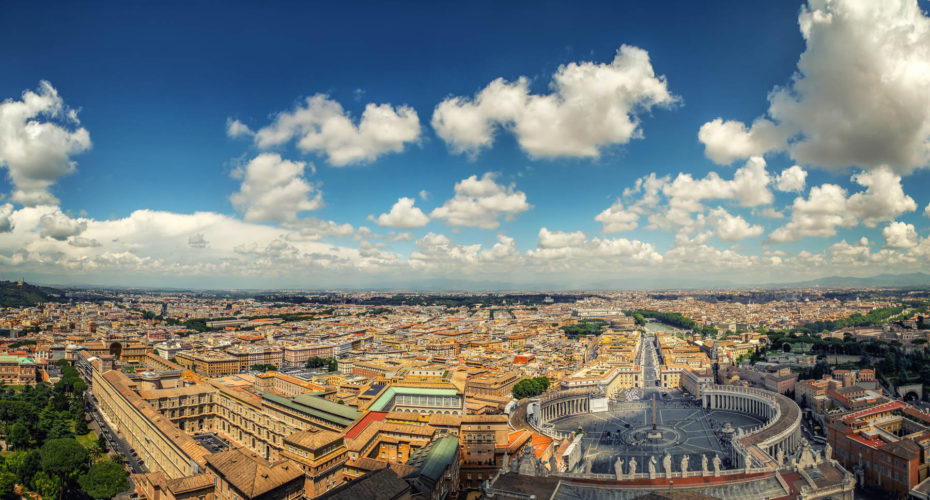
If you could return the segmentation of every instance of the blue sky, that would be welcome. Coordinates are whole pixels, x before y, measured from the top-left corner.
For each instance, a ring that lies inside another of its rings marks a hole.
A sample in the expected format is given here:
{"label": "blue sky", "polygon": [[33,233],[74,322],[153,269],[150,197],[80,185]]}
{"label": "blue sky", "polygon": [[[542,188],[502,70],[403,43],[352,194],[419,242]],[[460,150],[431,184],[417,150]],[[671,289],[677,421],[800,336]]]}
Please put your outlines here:
{"label": "blue sky", "polygon": [[[294,1],[263,5],[224,2],[57,5],[10,4],[0,20],[0,95],[9,111],[0,124],[0,194],[0,271],[54,283],[261,287],[404,286],[431,279],[509,282],[524,286],[603,286],[605,280],[639,279],[671,286],[685,274],[699,281],[765,283],[833,274],[924,271],[930,251],[928,215],[930,135],[927,2],[812,1],[807,2],[399,3],[308,4]],[[25,139],[31,122],[47,124],[71,138],[69,145]],[[660,181],[661,200],[650,205],[629,188],[651,173]],[[381,219],[403,196],[412,199],[421,215]],[[15,104],[28,102],[25,92],[46,98],[29,118],[12,118]],[[383,117],[363,133],[366,106],[379,106]],[[779,184],[779,174],[796,164],[803,180]],[[323,134],[308,131],[325,118],[344,127]],[[578,85],[559,92],[552,78],[561,72]],[[594,219],[613,205],[619,226]],[[504,109],[504,95],[519,96],[522,105]],[[742,184],[732,181],[741,169],[756,177]],[[463,182],[457,204],[455,185],[475,175],[472,191]],[[436,122],[440,103],[445,103],[444,128]],[[336,157],[348,145],[354,148],[346,161]],[[904,25],[911,38],[894,36]],[[475,95],[487,88],[484,107]]]}

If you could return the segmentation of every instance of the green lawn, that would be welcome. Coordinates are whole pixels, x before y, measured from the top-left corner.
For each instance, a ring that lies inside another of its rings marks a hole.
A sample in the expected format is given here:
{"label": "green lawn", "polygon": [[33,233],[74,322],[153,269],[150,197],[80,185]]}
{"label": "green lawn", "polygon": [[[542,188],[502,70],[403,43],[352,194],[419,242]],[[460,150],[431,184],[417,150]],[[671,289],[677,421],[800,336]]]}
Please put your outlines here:
{"label": "green lawn", "polygon": [[95,447],[98,439],[95,433],[92,431],[84,435],[76,435],[75,438],[81,445],[88,449]]}

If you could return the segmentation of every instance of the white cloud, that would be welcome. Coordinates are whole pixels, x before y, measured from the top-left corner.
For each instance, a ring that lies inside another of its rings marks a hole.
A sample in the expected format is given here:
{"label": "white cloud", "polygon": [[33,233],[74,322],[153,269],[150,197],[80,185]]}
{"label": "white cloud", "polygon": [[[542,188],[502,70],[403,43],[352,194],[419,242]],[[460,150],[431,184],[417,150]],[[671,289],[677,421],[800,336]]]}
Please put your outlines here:
{"label": "white cloud", "polygon": [[829,184],[811,188],[808,199],[797,197],[792,206],[792,219],[785,225],[772,232],[769,237],[770,241],[777,242],[797,241],[806,236],[825,237],[836,235],[836,227],[851,227],[861,223],[869,227],[873,227],[880,222],[891,220],[904,213],[916,210],[917,206],[913,199],[904,193],[901,183],[901,178],[885,166],[873,170],[860,173],[852,176],[852,180],[862,186],[867,187],[865,191],[858,192],[847,198],[845,190],[837,185]]}
{"label": "white cloud", "polygon": [[806,201],[802,196],[795,199],[792,206],[792,217],[788,224],[777,229],[769,235],[769,240],[778,243],[799,240],[806,236],[825,237],[836,235],[836,226],[851,227],[857,223],[856,217],[847,211],[846,191],[839,186],[832,184],[824,184],[819,186],[812,187]]}
{"label": "white cloud", "polygon": [[305,217],[295,221],[285,222],[282,226],[296,231],[288,234],[286,239],[296,241],[318,241],[326,237],[330,237],[364,239],[369,233],[368,228],[364,227],[355,228],[351,224],[345,223],[340,224],[333,221],[322,220],[315,217]]}
{"label": "white cloud", "polygon": [[429,217],[422,212],[419,208],[414,206],[415,199],[407,197],[400,197],[388,213],[383,213],[376,217],[370,214],[369,219],[383,227],[392,227],[406,229],[424,227],[429,221]]}
{"label": "white cloud", "polygon": [[412,233],[408,232],[399,232],[391,231],[385,236],[385,240],[389,242],[399,242],[412,241],[414,237]]}
{"label": "white cloud", "polygon": [[[787,149],[793,159],[801,163],[840,169],[853,165],[869,168],[887,165],[901,175],[930,164],[930,22],[915,0],[810,0],[800,11],[799,22],[806,48],[788,85],[776,88],[770,93],[767,117],[758,118],[748,133],[741,123],[716,120],[701,127],[706,153],[713,160],[725,163],[735,158],[783,148],[778,141],[754,140],[775,130],[774,136],[788,136]],[[747,146],[727,148],[727,141]]]}
{"label": "white cloud", "polygon": [[615,203],[600,213],[595,217],[595,221],[603,223],[603,233],[610,234],[632,230],[636,228],[638,224],[639,214],[632,210],[624,208],[622,201],[618,199]]}
{"label": "white cloud", "polygon": [[[37,91],[25,91],[20,101],[8,99],[0,103],[0,165],[8,169],[9,177],[14,187],[11,200],[26,206],[53,205],[59,202],[48,190],[61,177],[74,172],[76,163],[70,157],[88,150],[92,146],[88,131],[80,126],[75,111],[67,109],[56,91],[48,82],[42,81]],[[68,124],[78,128],[69,129]]]}
{"label": "white cloud", "polygon": [[467,264],[475,263],[478,259],[478,254],[481,248],[481,244],[465,245],[458,245],[444,235],[430,232],[416,242],[416,250],[410,254],[410,264],[415,268],[425,268]]}
{"label": "white cloud", "polygon": [[718,207],[710,212],[709,223],[716,228],[717,236],[722,240],[730,242],[739,241],[747,238],[756,237],[762,234],[763,228],[758,225],[752,225],[740,216],[731,214],[722,208]]}
{"label": "white cloud", "polygon": [[887,225],[882,232],[884,238],[886,242],[886,246],[890,248],[912,248],[917,246],[917,235],[914,225],[896,221]]}
{"label": "white cloud", "polygon": [[[339,103],[322,94],[318,94],[306,99],[305,103],[288,112],[278,113],[271,124],[254,132],[254,140],[259,148],[266,149],[284,144],[296,138],[298,148],[303,151],[325,154],[330,164],[336,166],[369,162],[385,154],[403,151],[406,144],[417,141],[420,134],[420,125],[416,111],[407,106],[392,107],[388,104],[368,103],[357,126]],[[234,120],[228,127],[228,133],[235,131],[237,136],[245,133],[249,128]]]}
{"label": "white cloud", "polygon": [[569,233],[560,231],[550,231],[544,227],[538,232],[538,244],[539,248],[554,249],[577,246],[584,244],[586,237],[583,232],[579,231]]}
{"label": "white cloud", "polygon": [[661,263],[663,258],[653,245],[639,240],[599,238],[587,239],[581,231],[569,233],[558,231],[550,231],[544,227],[539,230],[539,240],[537,249],[528,251],[527,254],[535,264],[547,269],[566,271],[592,270],[608,268],[612,266],[624,265],[640,267],[649,267]]}
{"label": "white cloud", "polygon": [[425,190],[421,190],[419,193],[419,196],[421,200],[426,201],[430,199],[430,195],[429,191]]}
{"label": "white cloud", "polygon": [[12,219],[12,215],[14,211],[13,205],[9,203],[4,203],[6,204],[0,205],[0,233],[4,233],[11,232],[14,228],[14,223]]}
{"label": "white cloud", "polygon": [[496,175],[490,172],[484,174],[480,180],[475,174],[455,184],[455,196],[431,212],[430,217],[443,219],[450,225],[457,226],[478,227],[484,229],[496,229],[500,224],[499,217],[507,219],[527,210],[532,207],[527,203],[525,193],[515,190],[513,185],[505,186],[495,182]]}
{"label": "white cloud", "polygon": [[431,125],[454,153],[476,154],[493,143],[496,129],[502,127],[514,133],[522,149],[535,158],[567,157],[598,157],[604,147],[626,143],[633,139],[642,137],[638,114],[649,111],[654,105],[670,105],[677,100],[668,90],[664,77],[656,76],[646,51],[632,46],[622,45],[609,65],[590,62],[570,63],[559,67],[553,76],[550,86],[552,93],[543,95],[529,93],[529,79],[522,77],[512,83],[498,77],[473,98],[451,97],[441,102],[434,111]]}
{"label": "white cloud", "polygon": [[930,217],[930,204],[928,204],[924,211],[924,215],[928,217]]}
{"label": "white cloud", "polygon": [[83,220],[79,220],[73,219],[59,211],[42,215],[39,221],[40,231],[40,236],[50,238],[61,241],[65,241],[70,237],[80,235],[87,227],[87,222]]}
{"label": "white cloud", "polygon": [[890,220],[906,212],[915,211],[917,207],[916,202],[909,196],[904,193],[901,182],[901,177],[886,167],[881,167],[855,175],[851,178],[860,185],[867,187],[867,191],[854,194],[849,200],[849,210],[855,215],[863,219],[863,223],[869,227],[873,227],[879,222]]}
{"label": "white cloud", "polygon": [[271,221],[284,222],[295,221],[299,212],[318,209],[323,205],[321,193],[302,177],[307,163],[284,160],[279,154],[264,153],[255,157],[243,168],[236,169],[233,173],[234,177],[242,179],[240,191],[230,196],[230,200],[236,209],[243,214],[245,220],[249,222]]}
{"label": "white cloud", "polygon": [[255,133],[245,124],[237,119],[227,119],[226,125],[227,129],[227,136],[233,138],[244,136],[253,136]]}
{"label": "white cloud", "polygon": [[739,269],[754,269],[762,273],[762,259],[741,254],[732,249],[719,249],[700,242],[693,242],[688,244],[676,246],[670,249],[664,254],[663,265],[678,270],[694,270],[701,269],[704,273],[713,270],[728,272]]}
{"label": "white cloud", "polygon": [[691,174],[681,173],[671,182],[666,181],[661,187],[661,192],[667,199],[667,205],[663,211],[654,213],[649,216],[650,227],[668,230],[685,227],[687,231],[692,231],[701,225],[701,221],[692,219],[691,214],[704,212],[705,208],[703,202],[710,200],[731,200],[744,207],[753,207],[772,203],[774,196],[767,186],[771,181],[765,162],[761,157],[751,157],[746,164],[735,172],[732,180],[724,179],[715,172],[709,172],[703,179],[695,179]]}
{"label": "white cloud", "polygon": [[756,120],[748,130],[743,122],[733,121],[724,121],[720,117],[706,123],[699,129],[698,138],[705,146],[705,153],[710,159],[719,164],[729,164],[738,159],[762,155],[769,151],[783,148],[786,140],[784,133],[769,120],[762,118]]}
{"label": "white cloud", "polygon": [[805,189],[807,172],[797,164],[782,171],[777,177],[775,181],[775,188],[784,192],[801,192]]}

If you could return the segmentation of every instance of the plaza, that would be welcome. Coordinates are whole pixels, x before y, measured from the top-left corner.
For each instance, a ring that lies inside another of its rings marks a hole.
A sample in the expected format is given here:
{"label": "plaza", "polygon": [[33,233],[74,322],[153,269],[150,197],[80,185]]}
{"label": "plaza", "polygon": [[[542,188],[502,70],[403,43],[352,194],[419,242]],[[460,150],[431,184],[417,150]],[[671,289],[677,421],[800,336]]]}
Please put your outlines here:
{"label": "plaza", "polygon": [[551,421],[553,428],[560,432],[582,431],[583,437],[581,441],[583,457],[578,466],[583,469],[586,461],[591,460],[591,473],[614,473],[614,462],[619,458],[629,464],[635,458],[637,472],[646,474],[651,457],[657,457],[657,470],[664,471],[661,461],[667,452],[671,457],[672,471],[681,472],[682,459],[686,456],[689,470],[701,470],[704,455],[711,464],[715,455],[720,458],[722,470],[730,467],[728,455],[723,444],[741,428],[746,430],[763,425],[763,421],[755,416],[726,410],[702,408],[700,402],[677,391],[669,391],[656,396],[655,434],[650,438],[653,431],[651,398],[633,402],[611,402],[607,412],[587,413],[568,416]]}

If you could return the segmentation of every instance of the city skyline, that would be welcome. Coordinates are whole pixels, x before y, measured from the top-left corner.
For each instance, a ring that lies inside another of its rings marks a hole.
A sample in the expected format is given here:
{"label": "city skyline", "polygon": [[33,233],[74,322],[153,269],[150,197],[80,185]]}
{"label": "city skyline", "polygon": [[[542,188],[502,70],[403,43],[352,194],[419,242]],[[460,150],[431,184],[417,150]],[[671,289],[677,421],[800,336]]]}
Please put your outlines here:
{"label": "city skyline", "polygon": [[36,5],[13,4],[0,22],[0,167],[0,272],[6,278],[60,284],[202,288],[402,288],[445,283],[505,283],[517,288],[635,288],[693,283],[744,285],[802,282],[820,277],[930,272],[930,21],[927,1],[807,1],[747,5],[701,4],[643,5],[588,4],[584,9],[557,3],[485,6],[360,4],[356,6],[281,4],[260,9],[236,2],[219,11],[203,3],[178,7],[57,4],[55,17]]}

